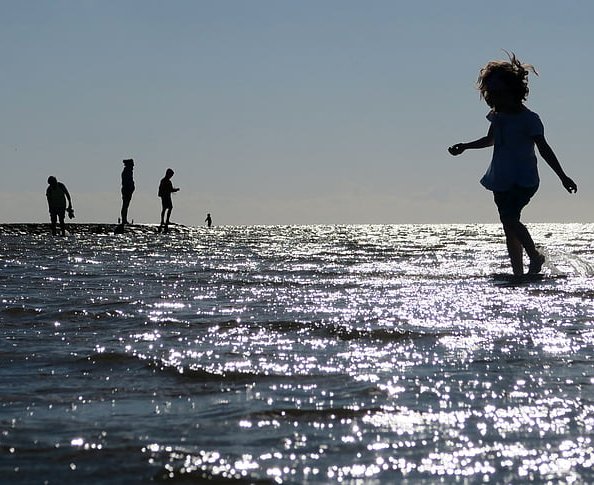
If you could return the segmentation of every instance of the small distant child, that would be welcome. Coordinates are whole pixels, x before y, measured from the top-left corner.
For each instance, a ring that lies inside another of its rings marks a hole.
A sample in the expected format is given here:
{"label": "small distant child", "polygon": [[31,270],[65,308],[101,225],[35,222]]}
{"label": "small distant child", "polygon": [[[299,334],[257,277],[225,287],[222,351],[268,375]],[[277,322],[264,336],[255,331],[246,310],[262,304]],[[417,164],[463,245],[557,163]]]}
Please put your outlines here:
{"label": "small distant child", "polygon": [[577,193],[577,184],[565,174],[554,152],[545,139],[543,125],[538,115],[527,108],[523,103],[528,95],[528,70],[537,74],[533,66],[522,64],[513,53],[508,55],[510,61],[491,61],[481,69],[477,83],[481,96],[492,110],[486,115],[491,124],[486,136],[468,143],[459,143],[447,148],[451,155],[459,155],[468,149],[478,149],[493,146],[492,160],[480,183],[486,188],[492,191],[505,234],[507,247],[514,276],[524,274],[523,257],[523,249],[529,257],[528,274],[536,274],[540,272],[546,257],[537,250],[529,231],[520,220],[521,211],[528,203],[539,187],[539,178],[534,147],[536,145],[541,156],[557,175],[566,190],[570,193]]}

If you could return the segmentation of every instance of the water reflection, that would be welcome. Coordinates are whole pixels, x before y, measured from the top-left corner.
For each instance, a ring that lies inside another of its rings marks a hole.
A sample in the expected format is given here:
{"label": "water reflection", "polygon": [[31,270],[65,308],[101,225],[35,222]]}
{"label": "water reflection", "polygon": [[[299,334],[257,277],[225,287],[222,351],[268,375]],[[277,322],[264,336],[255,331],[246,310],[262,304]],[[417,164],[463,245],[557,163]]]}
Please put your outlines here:
{"label": "water reflection", "polygon": [[0,356],[5,395],[0,402],[3,441],[13,459],[8,467],[24,469],[38,452],[47,463],[63,460],[64,467],[48,468],[67,480],[92,477],[91,457],[113,470],[125,460],[135,464],[133,478],[289,483],[498,482],[589,482],[592,477],[594,410],[592,284],[586,259],[594,243],[583,226],[543,226],[555,265],[570,276],[525,286],[497,287],[488,276],[507,262],[497,226],[359,226],[269,227],[193,229],[161,239],[141,232],[128,239],[78,237],[78,253],[68,257],[61,241],[49,247],[44,239],[32,238],[17,246],[9,241],[4,246],[1,319],[5,346]]}

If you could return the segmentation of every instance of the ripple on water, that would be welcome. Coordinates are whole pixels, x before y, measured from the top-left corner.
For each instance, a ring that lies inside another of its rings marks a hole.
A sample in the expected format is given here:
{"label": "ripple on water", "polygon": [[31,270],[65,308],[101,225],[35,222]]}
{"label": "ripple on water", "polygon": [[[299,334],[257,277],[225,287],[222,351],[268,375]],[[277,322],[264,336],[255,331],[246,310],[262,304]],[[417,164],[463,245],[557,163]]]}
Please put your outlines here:
{"label": "ripple on water", "polygon": [[99,482],[109,475],[119,482],[224,480],[249,483],[349,483],[518,482],[587,483],[592,481],[594,409],[592,271],[589,259],[594,243],[592,225],[534,225],[534,237],[547,248],[546,274],[568,276],[507,287],[494,285],[490,275],[507,271],[507,257],[497,225],[307,226],[192,228],[177,227],[170,235],[157,235],[152,226],[139,226],[118,237],[75,226],[72,237],[52,239],[44,232],[21,228],[0,235],[0,327],[3,339],[0,344],[0,418],[3,453],[0,465],[9,480],[27,482],[46,475],[60,481]]}

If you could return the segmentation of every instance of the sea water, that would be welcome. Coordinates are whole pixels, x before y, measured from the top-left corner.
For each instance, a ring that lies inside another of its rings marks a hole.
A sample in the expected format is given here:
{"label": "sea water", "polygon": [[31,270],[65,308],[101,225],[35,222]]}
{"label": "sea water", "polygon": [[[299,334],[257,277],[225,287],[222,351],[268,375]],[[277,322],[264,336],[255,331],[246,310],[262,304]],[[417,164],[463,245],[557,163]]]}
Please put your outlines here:
{"label": "sea water", "polygon": [[529,227],[547,255],[543,281],[500,285],[490,275],[510,271],[500,226],[474,225],[417,225],[178,228],[164,235],[149,227],[119,235],[79,231],[67,237],[50,237],[47,227],[34,231],[2,231],[0,245],[0,483],[194,483],[209,479],[231,483],[548,483],[590,483],[594,481],[594,270],[594,224],[534,224]]}

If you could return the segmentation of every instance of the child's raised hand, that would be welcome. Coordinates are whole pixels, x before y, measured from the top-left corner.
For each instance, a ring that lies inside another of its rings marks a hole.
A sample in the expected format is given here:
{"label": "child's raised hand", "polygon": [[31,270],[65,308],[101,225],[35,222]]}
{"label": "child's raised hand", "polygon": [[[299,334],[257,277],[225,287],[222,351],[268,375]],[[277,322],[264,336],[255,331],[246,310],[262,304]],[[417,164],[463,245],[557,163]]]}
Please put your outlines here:
{"label": "child's raised hand", "polygon": [[449,147],[448,150],[451,155],[455,156],[459,155],[464,152],[465,148],[463,143],[459,143]]}
{"label": "child's raised hand", "polygon": [[570,178],[566,176],[562,179],[562,183],[565,189],[570,193],[576,193],[577,191],[577,184]]}

